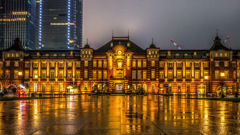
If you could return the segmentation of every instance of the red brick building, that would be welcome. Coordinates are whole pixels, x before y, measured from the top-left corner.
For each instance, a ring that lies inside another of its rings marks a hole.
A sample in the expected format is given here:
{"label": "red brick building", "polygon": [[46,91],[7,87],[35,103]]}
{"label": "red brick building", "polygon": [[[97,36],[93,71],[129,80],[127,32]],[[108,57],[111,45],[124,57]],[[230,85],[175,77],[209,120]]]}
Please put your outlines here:
{"label": "red brick building", "polygon": [[[201,94],[214,93],[218,94],[222,91],[225,93],[234,94],[237,90],[239,83],[240,50],[232,50],[224,46],[221,42],[220,38],[216,37],[213,44],[209,50],[163,50],[152,44],[148,48],[143,49],[128,39],[130,37],[112,37],[111,41],[99,48],[95,50],[88,45],[78,50],[24,50],[21,46],[19,39],[16,39],[12,47],[6,50],[0,52],[1,56],[0,67],[0,88],[13,90],[19,86],[19,84],[23,84],[30,90],[25,93],[33,92],[49,94],[53,92],[57,94],[62,93],[90,93],[95,85],[100,89],[109,84],[109,92],[114,93],[123,93],[129,91],[129,87],[137,88],[142,87],[147,93],[159,93],[184,94],[188,93],[195,94],[198,92]],[[221,81],[224,86],[222,90],[220,86]]]}

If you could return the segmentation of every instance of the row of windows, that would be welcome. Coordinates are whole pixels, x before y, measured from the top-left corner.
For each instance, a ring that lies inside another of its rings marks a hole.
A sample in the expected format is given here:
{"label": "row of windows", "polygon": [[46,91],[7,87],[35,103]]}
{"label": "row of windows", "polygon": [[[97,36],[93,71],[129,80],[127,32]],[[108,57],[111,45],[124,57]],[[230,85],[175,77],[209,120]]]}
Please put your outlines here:
{"label": "row of windows", "polygon": [[107,66],[107,60],[103,60],[102,62],[102,60],[98,60],[97,62],[97,60],[93,60],[93,67],[97,67],[101,68],[102,67],[106,68]]}
{"label": "row of windows", "polygon": [[[107,79],[107,70],[102,71],[100,70],[96,71],[98,70],[93,70],[93,79],[98,79],[96,78],[101,79]],[[102,77],[102,73],[103,71],[103,75]]]}

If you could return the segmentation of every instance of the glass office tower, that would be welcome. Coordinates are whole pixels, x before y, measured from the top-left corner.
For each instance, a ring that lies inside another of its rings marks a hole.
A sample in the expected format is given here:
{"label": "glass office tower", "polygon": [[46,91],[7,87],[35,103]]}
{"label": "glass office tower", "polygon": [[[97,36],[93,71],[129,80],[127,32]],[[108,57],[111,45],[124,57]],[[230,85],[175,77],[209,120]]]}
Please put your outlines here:
{"label": "glass office tower", "polygon": [[37,21],[37,26],[36,43],[37,49],[53,50],[72,49],[76,49],[82,46],[82,0],[40,0],[38,1],[37,2],[37,10],[38,14]]}
{"label": "glass office tower", "polygon": [[0,48],[2,49],[6,49],[10,47],[12,45],[15,38],[19,38],[21,42],[23,47],[26,49],[35,49],[35,25],[36,19],[35,21],[36,15],[36,0],[1,0],[0,3],[0,30]]}

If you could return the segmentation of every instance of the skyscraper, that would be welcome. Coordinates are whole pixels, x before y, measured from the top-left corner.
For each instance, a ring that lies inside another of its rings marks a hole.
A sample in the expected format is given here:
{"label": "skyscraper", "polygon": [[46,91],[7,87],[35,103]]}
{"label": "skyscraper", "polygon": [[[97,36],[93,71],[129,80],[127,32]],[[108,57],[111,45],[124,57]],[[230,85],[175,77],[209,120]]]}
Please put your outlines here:
{"label": "skyscraper", "polygon": [[50,0],[52,1],[46,0],[40,0],[38,1],[37,2],[37,15],[38,13],[37,22],[37,26],[36,43],[37,49],[75,49],[81,47],[82,43],[82,0]]}
{"label": "skyscraper", "polygon": [[0,3],[0,32],[0,48],[3,49],[9,48],[13,43],[14,38],[18,38],[21,40],[22,44],[25,49],[35,49],[35,29],[36,1],[34,0],[1,0]]}

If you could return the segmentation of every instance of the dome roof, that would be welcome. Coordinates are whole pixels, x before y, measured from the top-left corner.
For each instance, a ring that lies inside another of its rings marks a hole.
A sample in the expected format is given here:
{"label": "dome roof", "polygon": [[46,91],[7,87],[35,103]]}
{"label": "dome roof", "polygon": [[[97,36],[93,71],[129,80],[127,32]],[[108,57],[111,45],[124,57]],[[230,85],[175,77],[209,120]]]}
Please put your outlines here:
{"label": "dome roof", "polygon": [[153,43],[152,45],[151,43],[150,48],[156,48],[156,47]]}
{"label": "dome roof", "polygon": [[91,45],[87,44],[83,47],[86,48],[90,48],[90,46]]}

